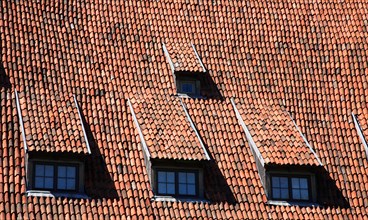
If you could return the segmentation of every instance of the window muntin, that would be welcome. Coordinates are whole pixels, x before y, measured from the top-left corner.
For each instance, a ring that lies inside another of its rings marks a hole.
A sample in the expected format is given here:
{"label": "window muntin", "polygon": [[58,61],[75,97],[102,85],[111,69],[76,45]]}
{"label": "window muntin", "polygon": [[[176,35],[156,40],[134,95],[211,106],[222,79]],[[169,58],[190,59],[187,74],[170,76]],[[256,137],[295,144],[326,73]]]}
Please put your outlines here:
{"label": "window muntin", "polygon": [[77,187],[78,183],[78,166],[74,164],[59,164],[35,162],[34,167],[34,172],[33,185],[35,189],[47,190],[56,191],[75,191],[79,188]]}
{"label": "window muntin", "polygon": [[182,196],[187,197],[185,196],[193,197],[198,196],[198,171],[192,170],[177,170],[173,171],[163,170],[157,170],[156,175],[156,182],[157,194],[160,195]]}
{"label": "window muntin", "polygon": [[281,176],[273,175],[275,176],[271,176],[271,195],[272,199],[281,200],[290,200],[303,201],[307,201],[311,200],[310,191],[310,178],[306,176],[302,176],[298,177],[294,176]]}

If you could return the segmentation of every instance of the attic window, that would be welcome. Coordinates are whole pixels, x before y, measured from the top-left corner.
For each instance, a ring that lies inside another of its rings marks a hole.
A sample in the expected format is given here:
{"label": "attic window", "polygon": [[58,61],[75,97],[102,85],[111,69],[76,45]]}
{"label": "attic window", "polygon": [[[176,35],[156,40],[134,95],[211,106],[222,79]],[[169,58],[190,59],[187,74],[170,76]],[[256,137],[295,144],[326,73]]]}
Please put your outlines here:
{"label": "attic window", "polygon": [[177,78],[177,92],[180,94],[184,94],[198,96],[200,95],[200,82],[199,80],[184,78],[183,79],[179,78],[178,80]]}
{"label": "attic window", "polygon": [[305,177],[289,176],[284,176],[272,175],[271,178],[271,195],[272,199],[279,200],[290,200],[309,201],[310,199],[310,177],[306,176]]}
{"label": "attic window", "polygon": [[152,176],[153,190],[156,195],[156,198],[161,199],[203,199],[203,170],[199,167],[194,164],[184,163],[179,166],[170,166],[170,163],[165,163],[158,166],[153,165]]}
{"label": "attic window", "polygon": [[47,163],[39,162],[34,162],[34,170],[33,175],[34,173],[33,183],[34,189],[46,190],[57,191],[76,191],[78,182],[78,171],[79,166],[76,164]]}
{"label": "attic window", "polygon": [[268,197],[271,203],[275,201],[288,202],[308,202],[306,203],[316,202],[316,192],[315,175],[311,173],[300,170],[299,172],[295,171],[277,171],[277,168],[272,171],[268,171],[266,184],[267,184]]}

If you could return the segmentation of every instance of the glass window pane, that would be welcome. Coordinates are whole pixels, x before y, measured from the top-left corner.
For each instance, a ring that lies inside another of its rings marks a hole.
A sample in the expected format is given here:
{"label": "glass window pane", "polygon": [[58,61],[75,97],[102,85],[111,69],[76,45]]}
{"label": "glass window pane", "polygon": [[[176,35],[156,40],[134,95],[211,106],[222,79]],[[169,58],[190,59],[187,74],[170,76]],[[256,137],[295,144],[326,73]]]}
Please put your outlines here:
{"label": "glass window pane", "polygon": [[293,199],[300,200],[300,190],[296,189],[293,189],[292,191],[292,195]]}
{"label": "glass window pane", "polygon": [[44,176],[44,165],[42,165],[36,164],[35,167],[35,176]]}
{"label": "glass window pane", "polygon": [[306,178],[300,178],[300,188],[304,189],[308,189],[308,179]]}
{"label": "glass window pane", "polygon": [[44,186],[44,178],[42,177],[36,177],[35,180],[35,184],[34,184],[36,188],[43,188]]}
{"label": "glass window pane", "polygon": [[292,188],[300,188],[299,183],[299,178],[292,178]]}
{"label": "glass window pane", "polygon": [[281,198],[284,199],[288,199],[289,198],[289,194],[288,189],[281,189]]}
{"label": "glass window pane", "polygon": [[195,173],[187,173],[187,183],[195,184]]}
{"label": "glass window pane", "polygon": [[194,84],[192,83],[183,83],[182,86],[182,92],[187,93],[193,93],[194,91]]}
{"label": "glass window pane", "polygon": [[173,184],[167,184],[167,194],[175,194],[175,185]]}
{"label": "glass window pane", "polygon": [[281,197],[280,192],[280,190],[276,188],[277,189],[273,189],[272,192],[273,193],[272,197],[276,199],[280,198]]}
{"label": "glass window pane", "polygon": [[305,200],[309,200],[308,190],[303,190],[305,189],[301,190],[300,191],[300,195],[301,193],[300,199]]}
{"label": "glass window pane", "polygon": [[283,188],[288,188],[288,178],[286,177],[280,177],[280,187]]}
{"label": "glass window pane", "polygon": [[178,176],[179,180],[179,183],[186,183],[187,181],[187,174],[182,172],[179,172]]}
{"label": "glass window pane", "polygon": [[161,194],[166,194],[167,193],[166,190],[166,184],[162,183],[159,183],[158,186],[158,193]]}
{"label": "glass window pane", "polygon": [[167,182],[170,183],[174,183],[175,181],[175,173],[173,172],[167,172]]}
{"label": "glass window pane", "polygon": [[58,169],[58,177],[66,177],[66,167],[64,166],[59,166]]}
{"label": "glass window pane", "polygon": [[187,185],[185,184],[179,184],[179,194],[183,195],[187,194]]}
{"label": "glass window pane", "polygon": [[158,171],[158,182],[166,182],[166,172]]}
{"label": "glass window pane", "polygon": [[76,184],[75,179],[68,179],[67,182],[67,189],[70,190],[75,190],[76,188]]}
{"label": "glass window pane", "polygon": [[62,189],[62,190],[67,188],[66,185],[66,179],[64,178],[59,178],[58,181],[57,187],[58,189]]}
{"label": "glass window pane", "polygon": [[48,189],[52,189],[53,187],[53,178],[51,177],[48,177],[44,178],[45,183],[44,181],[44,188]]}
{"label": "glass window pane", "polygon": [[46,165],[45,168],[45,176],[49,177],[53,177],[54,170],[54,166],[50,165]]}
{"label": "glass window pane", "polygon": [[76,178],[76,167],[68,167],[67,170],[67,177],[72,178]]}
{"label": "glass window pane", "polygon": [[191,184],[187,186],[187,194],[190,195],[196,195],[196,189],[194,184]]}
{"label": "glass window pane", "polygon": [[280,187],[279,178],[280,177],[272,177],[272,186],[275,187]]}

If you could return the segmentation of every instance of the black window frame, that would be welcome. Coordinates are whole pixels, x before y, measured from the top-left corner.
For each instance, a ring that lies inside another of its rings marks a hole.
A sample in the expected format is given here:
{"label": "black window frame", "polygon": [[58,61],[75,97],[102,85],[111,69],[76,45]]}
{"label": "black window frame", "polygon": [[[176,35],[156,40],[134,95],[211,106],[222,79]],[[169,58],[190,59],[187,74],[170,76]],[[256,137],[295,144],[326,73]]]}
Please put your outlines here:
{"label": "black window frame", "polygon": [[[303,175],[295,174],[297,175],[279,174],[271,174],[270,177],[270,197],[272,200],[279,201],[286,201],[305,202],[311,202],[313,198],[312,193],[312,189],[311,176],[309,175]],[[301,199],[295,199],[293,198],[292,189],[292,178],[305,178],[307,179],[308,187],[308,198],[307,200]],[[289,198],[285,199],[279,198],[274,198],[273,195],[273,183],[272,178],[275,177],[286,177],[288,180],[288,188]]]}
{"label": "black window frame", "polygon": [[[199,196],[199,171],[195,169],[180,169],[158,168],[156,169],[155,170],[155,194],[159,196],[168,196],[184,198],[198,198]],[[174,172],[175,178],[174,187],[175,185],[175,194],[169,194],[159,193],[158,190],[158,172]],[[189,173],[194,173],[195,175],[195,195],[190,195],[180,194],[179,191],[179,179],[178,175],[180,172]]]}
{"label": "black window frame", "polygon": [[[50,191],[55,192],[69,192],[74,193],[79,192],[79,186],[80,182],[79,175],[79,164],[75,163],[66,163],[50,162],[38,161],[34,161],[33,164],[32,183],[33,181],[32,188],[34,190]],[[35,186],[36,180],[36,166],[38,165],[52,165],[53,167],[54,172],[53,181],[53,187],[52,189],[46,188],[40,188]],[[75,167],[76,169],[75,178],[76,180],[75,185],[75,189],[71,190],[65,189],[58,189],[57,182],[58,184],[58,167],[60,166],[71,167]]]}

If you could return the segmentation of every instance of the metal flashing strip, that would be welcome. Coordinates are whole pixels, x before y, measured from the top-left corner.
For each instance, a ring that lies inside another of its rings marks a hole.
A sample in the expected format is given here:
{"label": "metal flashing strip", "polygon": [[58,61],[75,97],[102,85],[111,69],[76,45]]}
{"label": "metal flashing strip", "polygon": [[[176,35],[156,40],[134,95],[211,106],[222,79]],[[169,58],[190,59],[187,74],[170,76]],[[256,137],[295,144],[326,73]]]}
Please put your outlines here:
{"label": "metal flashing strip", "polygon": [[22,136],[24,144],[25,153],[29,152],[28,151],[28,148],[26,140],[25,130],[24,127],[23,120],[22,116],[21,111],[19,100],[18,93],[16,89],[15,90],[16,105],[19,119],[20,127],[21,125]]}
{"label": "metal flashing strip", "polygon": [[138,130],[139,136],[141,140],[144,152],[145,152],[148,158],[147,157],[148,161],[151,157],[151,156],[145,141],[144,138],[144,137],[139,124],[133,109],[130,99],[128,97],[128,103],[133,119],[136,126]]}
{"label": "metal flashing strip", "polygon": [[204,72],[206,72],[206,70],[202,62],[196,49],[193,43],[191,43],[191,45],[199,62],[200,62],[200,64],[202,67]]}
{"label": "metal flashing strip", "polygon": [[235,102],[233,98],[231,98],[231,102],[233,106],[236,116],[239,122],[243,128],[243,129],[245,133],[250,146],[255,153],[263,168],[265,163],[263,158],[251,135],[240,114],[236,106]]}
{"label": "metal flashing strip", "polygon": [[91,151],[88,138],[87,135],[84,125],[82,118],[82,117],[79,107],[77,100],[75,95],[73,95],[74,100],[76,108],[77,108],[78,114],[82,128],[84,137],[86,141],[87,148],[88,154],[91,154]]}
{"label": "metal flashing strip", "polygon": [[308,141],[299,128],[290,114],[290,113],[287,112],[293,123],[299,133],[303,139],[310,150],[313,154],[317,160],[319,164],[319,165],[323,166],[323,164],[319,158],[317,154],[309,143]]}
{"label": "metal flashing strip", "polygon": [[164,53],[169,63],[171,69],[173,73],[175,72],[175,68],[173,63],[171,59],[168,51],[165,45],[165,43],[162,44],[162,45]]}
{"label": "metal flashing strip", "polygon": [[361,127],[357,117],[356,117],[354,113],[352,113],[353,120],[355,127],[362,142],[366,152],[367,158],[368,156],[368,145],[365,138]]}
{"label": "metal flashing strip", "polygon": [[190,123],[190,124],[196,135],[199,140],[200,144],[203,149],[207,160],[211,160],[211,159],[205,147],[200,135],[195,126],[186,108],[186,107],[182,101],[181,97],[180,99],[179,97],[180,101],[180,102],[187,117]]}

